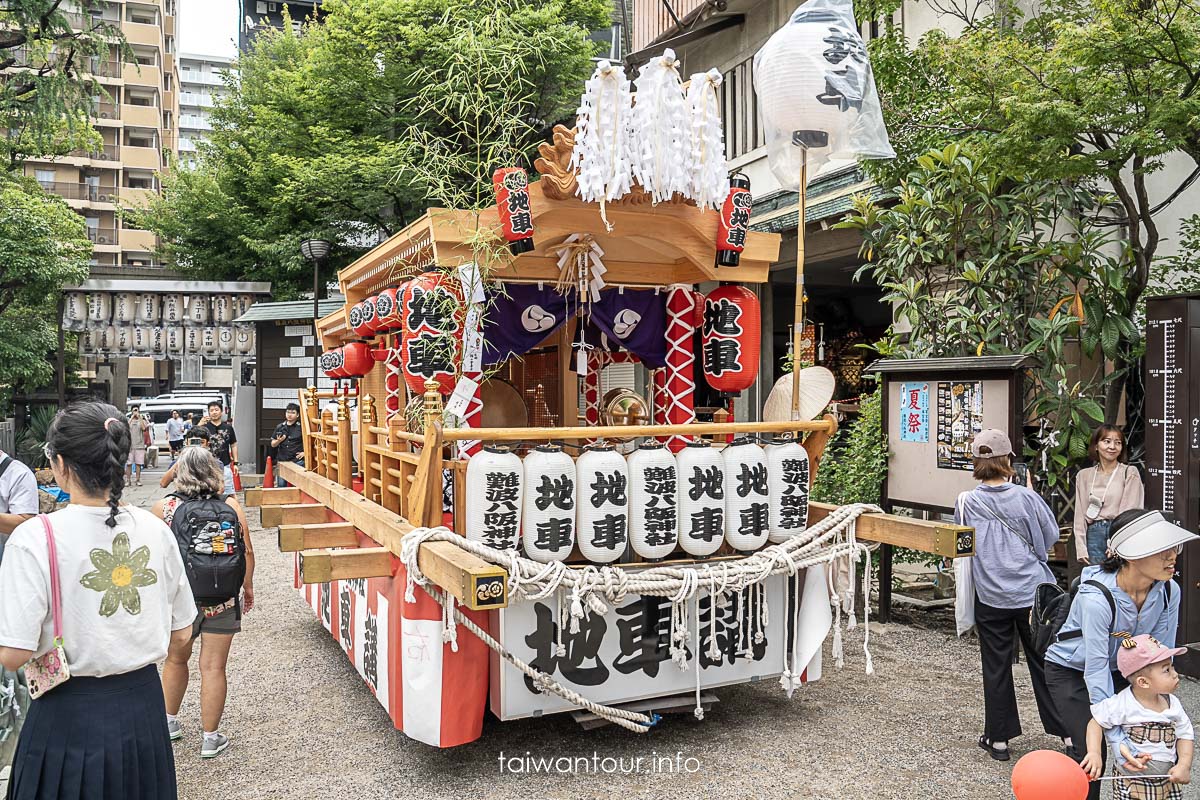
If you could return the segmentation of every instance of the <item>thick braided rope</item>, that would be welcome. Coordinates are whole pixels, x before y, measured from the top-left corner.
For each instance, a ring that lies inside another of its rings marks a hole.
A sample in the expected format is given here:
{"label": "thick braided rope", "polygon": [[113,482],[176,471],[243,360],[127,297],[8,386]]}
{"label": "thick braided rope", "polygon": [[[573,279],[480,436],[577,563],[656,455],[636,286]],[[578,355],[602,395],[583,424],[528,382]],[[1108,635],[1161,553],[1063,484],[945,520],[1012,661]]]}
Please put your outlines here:
{"label": "thick braided rope", "polygon": [[851,523],[863,513],[878,512],[878,508],[867,503],[839,507],[825,518],[785,542],[770,545],[739,560],[707,563],[697,567],[662,566],[631,572],[614,565],[590,565],[582,569],[548,569],[546,564],[522,557],[514,551],[501,551],[467,539],[445,528],[417,528],[402,538],[401,557],[408,571],[409,581],[428,587],[429,581],[420,571],[417,560],[420,544],[426,541],[450,541],[488,562],[508,568],[510,594],[518,600],[533,596],[545,597],[560,588],[570,591],[573,599],[572,617],[580,617],[584,603],[598,613],[606,613],[610,604],[615,604],[628,594],[665,597],[676,603],[691,599],[702,587],[711,590],[738,592],[775,574],[794,574],[811,566],[857,555],[861,550],[854,538]]}
{"label": "thick braided rope", "polygon": [[650,716],[596,703],[560,684],[551,677],[509,653],[503,646],[458,609],[452,599],[433,586],[424,586],[425,591],[445,608],[452,609],[454,619],[473,633],[490,648],[511,664],[529,677],[539,689],[550,692],[577,706],[585,709],[611,722],[636,733],[644,733],[659,720],[657,716]]}

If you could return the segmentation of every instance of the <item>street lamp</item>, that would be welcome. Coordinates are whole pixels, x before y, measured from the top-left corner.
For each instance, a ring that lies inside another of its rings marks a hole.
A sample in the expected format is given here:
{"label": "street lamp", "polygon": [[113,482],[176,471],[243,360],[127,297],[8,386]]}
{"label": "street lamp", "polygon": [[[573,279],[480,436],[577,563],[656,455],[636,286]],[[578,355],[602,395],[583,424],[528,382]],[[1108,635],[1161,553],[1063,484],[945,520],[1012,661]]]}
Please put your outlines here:
{"label": "street lamp", "polygon": [[320,347],[318,339],[317,322],[319,318],[319,280],[320,264],[329,255],[330,245],[328,241],[320,239],[304,239],[300,245],[300,251],[303,257],[313,263],[313,377],[312,386],[316,387],[318,383]]}

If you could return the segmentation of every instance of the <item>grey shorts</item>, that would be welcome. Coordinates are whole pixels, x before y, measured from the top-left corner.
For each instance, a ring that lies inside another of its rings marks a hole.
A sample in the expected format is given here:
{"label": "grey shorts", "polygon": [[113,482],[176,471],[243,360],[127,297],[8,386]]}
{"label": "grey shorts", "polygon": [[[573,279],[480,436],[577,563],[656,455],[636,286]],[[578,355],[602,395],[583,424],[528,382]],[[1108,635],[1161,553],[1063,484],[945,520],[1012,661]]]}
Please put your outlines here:
{"label": "grey shorts", "polygon": [[241,631],[240,608],[236,600],[234,605],[219,612],[212,616],[208,616],[204,606],[197,604],[197,615],[192,627],[192,639],[197,638],[203,633],[232,635]]}

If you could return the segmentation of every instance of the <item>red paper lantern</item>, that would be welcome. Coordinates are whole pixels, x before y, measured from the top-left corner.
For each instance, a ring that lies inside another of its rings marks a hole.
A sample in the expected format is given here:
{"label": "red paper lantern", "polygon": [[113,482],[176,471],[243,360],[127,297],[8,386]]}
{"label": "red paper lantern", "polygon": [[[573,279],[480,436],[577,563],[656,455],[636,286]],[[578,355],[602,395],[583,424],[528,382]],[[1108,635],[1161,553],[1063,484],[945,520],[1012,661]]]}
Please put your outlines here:
{"label": "red paper lantern", "polygon": [[741,253],[745,244],[753,202],[749,180],[746,176],[739,174],[730,178],[730,190],[721,209],[717,242],[716,266],[739,266]]}
{"label": "red paper lantern", "polygon": [[401,350],[401,362],[405,380],[412,393],[422,394],[426,380],[436,380],[443,395],[453,391],[458,363],[461,359],[461,301],[457,281],[435,271],[430,271],[409,281],[401,296],[401,315],[403,323]]}
{"label": "red paper lantern", "polygon": [[347,377],[344,371],[344,357],[343,348],[339,347],[324,353],[321,357],[320,362],[320,366],[327,376],[335,380]]}
{"label": "red paper lantern", "polygon": [[358,336],[366,338],[370,337],[372,333],[372,329],[367,318],[366,301],[361,301],[352,307],[349,312],[348,319],[350,326]]}
{"label": "red paper lantern", "polygon": [[517,167],[498,168],[493,175],[493,182],[503,237],[508,242],[511,252],[518,255],[534,249],[532,213],[528,188],[528,178],[525,170]]}
{"label": "red paper lantern", "polygon": [[736,394],[750,387],[756,378],[759,364],[761,327],[761,313],[758,299],[748,288],[735,285],[722,285],[710,292],[705,299],[704,319],[702,331],[702,364],[706,379],[713,388],[725,394]]}
{"label": "red paper lantern", "polygon": [[365,342],[352,342],[341,348],[343,359],[342,370],[347,378],[362,378],[370,372],[374,365],[375,361],[369,344]]}
{"label": "red paper lantern", "polygon": [[402,324],[399,293],[403,290],[399,288],[387,288],[374,298],[376,311],[375,324],[377,333],[385,333],[402,329]]}
{"label": "red paper lantern", "polygon": [[1089,781],[1081,766],[1064,753],[1047,750],[1037,750],[1024,755],[1014,767],[1011,778],[1012,789],[1017,800],[1084,800],[1088,795]]}
{"label": "red paper lantern", "polygon": [[369,296],[362,301],[363,324],[368,330],[368,337],[374,334],[378,329],[378,324],[376,302],[375,296]]}

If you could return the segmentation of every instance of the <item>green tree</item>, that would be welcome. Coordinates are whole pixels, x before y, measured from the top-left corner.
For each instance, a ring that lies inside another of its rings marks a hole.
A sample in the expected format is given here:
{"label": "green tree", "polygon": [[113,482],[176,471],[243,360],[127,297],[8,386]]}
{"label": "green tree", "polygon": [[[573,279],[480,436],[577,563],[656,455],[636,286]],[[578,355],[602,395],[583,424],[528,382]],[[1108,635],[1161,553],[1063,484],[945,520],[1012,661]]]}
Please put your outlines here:
{"label": "green tree", "polygon": [[[1114,378],[1104,362],[1119,355],[1120,343],[1137,337],[1126,304],[1126,276],[1110,247],[1111,232],[1094,224],[1106,199],[1067,183],[1010,176],[956,144],[919,156],[915,168],[896,188],[897,203],[885,207],[861,197],[855,199],[855,213],[839,226],[861,230],[868,262],[857,274],[870,273],[885,292],[882,301],[896,304],[896,319],[908,324],[906,336],[893,329],[878,347],[885,355],[909,358],[1025,353],[1036,356],[1041,365],[1035,370],[1025,418],[1051,421],[1057,436],[1045,445],[1048,487],[1070,497],[1070,470],[1085,458],[1090,427],[1104,418],[1098,399]],[[1070,348],[1076,340],[1093,365],[1087,368]]]}
{"label": "green tree", "polygon": [[[534,3],[527,0],[327,0],[323,24],[261,35],[238,63],[239,75],[229,80],[231,95],[215,109],[213,133],[194,172],[180,170],[165,180],[165,199],[153,203],[141,222],[163,238],[165,255],[185,269],[211,277],[271,280],[282,297],[306,287],[309,267],[297,255],[298,240],[316,232],[340,244],[329,264],[332,270],[362,251],[351,243],[363,230],[391,235],[419,216],[430,203],[464,195],[449,188],[473,186],[496,167],[500,151],[485,144],[514,136],[502,149],[529,156],[544,127],[572,111],[595,50],[587,32],[608,23],[608,0],[560,0]],[[460,71],[478,63],[473,54],[490,51],[511,70],[505,79],[489,73],[486,83],[467,85]],[[447,113],[450,109],[487,111],[505,91],[513,91],[522,103],[488,128],[477,114]]]}
{"label": "green tree", "polygon": [[[112,50],[124,51],[124,41],[119,27],[99,19],[65,12],[63,0],[3,0],[0,4],[0,132],[0,168],[13,170],[27,157],[57,155],[98,144],[99,137],[88,120],[95,98],[103,94],[103,88],[90,73],[91,61],[108,62]],[[108,3],[96,2],[91,7],[102,12]]]}
{"label": "green tree", "polygon": [[[1126,277],[1120,313],[1130,322],[1148,284],[1161,239],[1161,216],[1200,173],[1200,7],[1192,0],[1048,0],[1027,17],[1009,0],[994,4],[965,0],[936,6],[950,24],[964,26],[958,37],[936,30],[910,43],[894,24],[870,46],[887,122],[900,159],[894,164],[869,164],[886,186],[899,181],[924,151],[969,138],[974,149],[1007,174],[1089,185],[1112,195],[1096,223],[1122,228],[1128,240],[1120,266]],[[1126,372],[1141,350],[1137,327],[1121,324],[1114,363],[1117,370],[1106,388],[1105,417],[1111,421],[1117,414]],[[1156,172],[1170,186],[1157,196],[1149,184]]]}
{"label": "green tree", "polygon": [[39,387],[53,379],[53,361],[46,356],[57,349],[56,309],[58,296],[63,286],[81,282],[87,278],[92,248],[83,218],[58,198],[47,194],[33,181],[0,175],[0,391]]}

